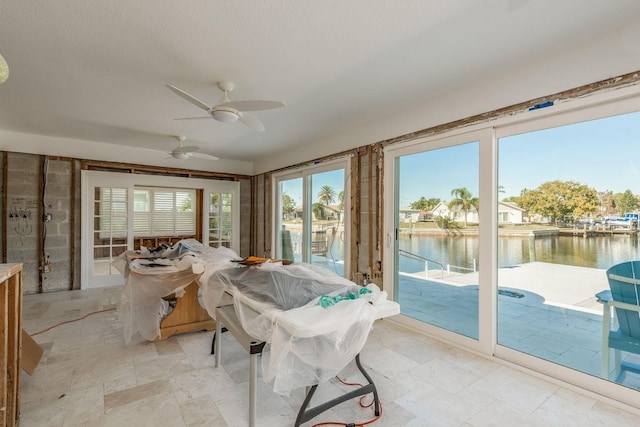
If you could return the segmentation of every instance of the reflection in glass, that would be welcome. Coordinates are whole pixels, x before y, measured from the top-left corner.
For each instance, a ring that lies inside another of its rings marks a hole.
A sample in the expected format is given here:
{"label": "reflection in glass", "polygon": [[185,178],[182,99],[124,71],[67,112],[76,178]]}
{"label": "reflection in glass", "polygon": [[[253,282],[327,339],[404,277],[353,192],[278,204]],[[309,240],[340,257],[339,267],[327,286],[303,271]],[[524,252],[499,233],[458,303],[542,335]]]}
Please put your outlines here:
{"label": "reflection in glass", "polygon": [[[595,295],[610,288],[605,270],[624,261],[640,260],[639,233],[632,216],[638,213],[640,188],[640,170],[632,153],[637,152],[640,132],[640,113],[628,114],[499,138],[499,182],[500,210],[518,213],[516,222],[499,215],[498,314],[498,344],[595,376],[602,376],[601,367],[603,359],[603,306]],[[640,389],[640,373],[629,371],[615,380],[630,388]],[[621,351],[622,363],[640,363],[640,352]],[[619,364],[611,360],[604,376],[613,380],[621,370]],[[610,321],[615,329],[615,321],[609,312]]]}
{"label": "reflection in glass", "polygon": [[326,267],[340,275],[344,275],[344,193],[344,169],[339,169],[332,171],[317,173],[310,176],[311,184],[311,210],[312,214],[310,248],[310,263]]}
{"label": "reflection in glass", "polygon": [[398,159],[398,197],[397,201],[398,255],[396,262],[395,297],[400,304],[402,314],[472,338],[478,339],[478,253],[477,238],[479,230],[478,210],[479,206],[479,142],[470,143],[403,156]]}
{"label": "reflection in glass", "polygon": [[232,231],[232,193],[209,193],[209,210],[208,227],[209,245],[215,247],[223,246],[226,247],[231,247]]}
{"label": "reflection in glass", "polygon": [[277,247],[276,258],[284,259],[299,262],[303,260],[302,253],[302,231],[305,226],[302,195],[303,195],[302,178],[295,178],[293,179],[283,180],[279,181],[278,225],[277,229],[280,235]]}
{"label": "reflection in glass", "polygon": [[94,228],[93,249],[93,276],[119,275],[120,273],[111,264],[116,257],[126,250],[128,220],[127,215],[127,188],[95,187],[93,205],[95,209],[93,224]]}

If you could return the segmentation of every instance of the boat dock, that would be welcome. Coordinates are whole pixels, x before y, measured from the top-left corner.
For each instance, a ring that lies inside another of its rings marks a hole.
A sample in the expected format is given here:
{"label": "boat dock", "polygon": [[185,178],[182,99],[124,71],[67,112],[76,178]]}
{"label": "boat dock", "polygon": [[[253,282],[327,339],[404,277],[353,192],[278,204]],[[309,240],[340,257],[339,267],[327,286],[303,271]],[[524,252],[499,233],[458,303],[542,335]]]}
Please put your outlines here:
{"label": "boat dock", "polygon": [[570,236],[593,237],[602,236],[625,235],[637,235],[640,229],[636,228],[623,228],[601,229],[583,229],[559,228],[558,231],[558,235],[563,236]]}

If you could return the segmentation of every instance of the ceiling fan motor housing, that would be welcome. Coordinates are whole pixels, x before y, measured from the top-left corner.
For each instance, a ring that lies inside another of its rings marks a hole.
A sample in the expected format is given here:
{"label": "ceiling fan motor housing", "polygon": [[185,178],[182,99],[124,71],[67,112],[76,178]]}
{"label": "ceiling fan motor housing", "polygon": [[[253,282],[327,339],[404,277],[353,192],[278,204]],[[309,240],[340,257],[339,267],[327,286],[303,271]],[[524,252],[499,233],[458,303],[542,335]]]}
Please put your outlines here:
{"label": "ceiling fan motor housing", "polygon": [[189,153],[181,152],[177,152],[175,151],[171,153],[173,157],[179,160],[185,160],[190,158],[190,154]]}
{"label": "ceiling fan motor housing", "polygon": [[232,123],[238,121],[240,115],[238,111],[230,108],[218,107],[213,110],[211,114],[214,119],[218,121],[228,123]]}

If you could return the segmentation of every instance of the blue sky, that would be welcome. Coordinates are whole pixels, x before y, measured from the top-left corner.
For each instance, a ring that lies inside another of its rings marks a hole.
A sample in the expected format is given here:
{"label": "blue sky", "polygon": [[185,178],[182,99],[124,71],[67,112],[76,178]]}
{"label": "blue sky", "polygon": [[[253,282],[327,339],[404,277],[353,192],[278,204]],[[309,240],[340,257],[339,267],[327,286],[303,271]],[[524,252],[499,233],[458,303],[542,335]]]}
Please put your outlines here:
{"label": "blue sky", "polygon": [[[638,112],[502,138],[499,142],[499,184],[504,190],[500,197],[517,196],[523,188],[534,189],[544,182],[554,180],[573,180],[594,188],[599,191],[610,190],[616,193],[629,189],[635,194],[640,194],[640,112]],[[478,197],[478,164],[479,146],[476,141],[462,145],[405,156],[400,159],[400,207],[406,207],[423,196],[427,198],[437,197],[443,200],[451,200],[451,189],[465,187]],[[323,185],[329,185],[338,192],[343,189],[344,176],[342,171],[333,171],[313,175],[312,201],[317,201],[317,192]],[[284,189],[301,207],[302,179],[284,183]]]}
{"label": "blue sky", "polygon": [[[332,204],[338,204],[337,196],[339,192],[344,190],[344,170],[334,170],[336,171],[331,171],[319,173],[312,175],[312,201],[315,202],[318,200],[317,194],[323,186],[327,185],[334,189],[336,194],[336,201]],[[302,207],[302,177],[294,180],[286,181],[282,183],[284,192],[294,199],[297,206]]]}
{"label": "blue sky", "polygon": [[[544,182],[554,180],[573,180],[594,188],[599,191],[610,190],[616,193],[629,189],[635,194],[640,194],[640,112],[623,115],[503,138],[499,142],[499,170],[498,181],[505,191],[500,198],[519,195],[523,188],[534,189]],[[478,196],[478,162],[479,146],[477,141],[454,147],[426,152],[400,158],[400,206],[405,207],[422,196],[427,198],[436,197],[445,200],[451,200],[451,189],[465,186],[474,196]]]}

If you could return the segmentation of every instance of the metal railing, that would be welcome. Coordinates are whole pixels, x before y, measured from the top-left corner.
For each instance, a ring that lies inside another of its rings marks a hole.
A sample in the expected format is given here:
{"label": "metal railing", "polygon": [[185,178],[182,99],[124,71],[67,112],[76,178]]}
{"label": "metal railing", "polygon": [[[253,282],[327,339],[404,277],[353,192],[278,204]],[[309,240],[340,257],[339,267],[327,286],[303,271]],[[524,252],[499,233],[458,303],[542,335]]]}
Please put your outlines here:
{"label": "metal railing", "polygon": [[472,261],[472,266],[470,269],[469,267],[455,266],[448,264],[447,265],[447,272],[449,276],[451,273],[451,269],[453,268],[458,270],[462,270],[464,272],[476,272],[477,270],[477,265],[475,257]]}
{"label": "metal railing", "polygon": [[429,267],[429,263],[434,264],[440,267],[441,273],[441,278],[444,277],[444,265],[436,261],[434,261],[408,251],[402,250],[398,250],[399,255],[418,261],[424,262],[425,268],[425,277],[429,278],[428,277]]}

